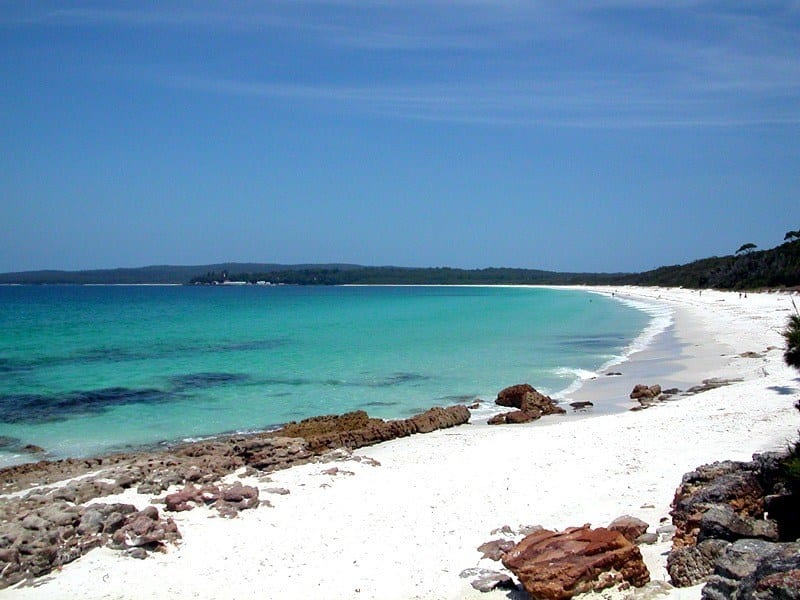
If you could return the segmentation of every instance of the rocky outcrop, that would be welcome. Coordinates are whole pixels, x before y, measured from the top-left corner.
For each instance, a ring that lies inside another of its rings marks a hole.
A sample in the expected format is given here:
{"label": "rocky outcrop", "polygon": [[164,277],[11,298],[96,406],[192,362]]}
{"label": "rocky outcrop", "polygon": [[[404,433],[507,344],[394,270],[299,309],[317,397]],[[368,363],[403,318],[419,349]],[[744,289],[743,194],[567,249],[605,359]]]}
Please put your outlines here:
{"label": "rocky outcrop", "polygon": [[715,563],[714,574],[703,589],[702,596],[703,600],[722,600],[753,599],[757,600],[778,599],[793,599],[800,598],[800,543],[785,543],[779,544],[757,540],[740,540],[729,545]]}
{"label": "rocky outcrop", "polygon": [[764,490],[760,483],[755,463],[724,461],[702,466],[695,470],[684,475],[673,500],[671,513],[676,530],[673,544],[677,547],[693,545],[697,543],[703,516],[713,505],[724,505],[730,507],[735,514],[746,517],[754,517],[764,515]]}
{"label": "rocky outcrop", "polygon": [[144,558],[149,551],[162,550],[167,543],[174,543],[181,537],[172,519],[162,519],[156,506],[139,511],[130,504],[92,504],[88,506],[76,506],[62,500],[50,502],[30,499],[20,507],[24,510],[15,520],[0,522],[0,589],[23,580],[43,575],[78,558],[95,547],[104,546],[126,551],[135,558]]}
{"label": "rocky outcrop", "polygon": [[[25,464],[0,470],[0,492],[8,494],[37,485],[36,489],[20,496],[8,497],[0,503],[0,589],[24,579],[41,576],[98,546],[104,545],[123,550],[138,558],[180,537],[174,523],[160,518],[156,507],[149,507],[140,513],[131,505],[86,503],[133,487],[142,494],[160,494],[175,486],[182,486],[182,490],[164,497],[165,509],[172,511],[188,510],[198,504],[211,505],[224,517],[235,517],[239,511],[269,503],[258,499],[258,489],[240,484],[218,485],[221,478],[243,468],[249,473],[270,472],[318,459],[336,447],[353,449],[391,439],[467,423],[470,415],[465,406],[454,406],[446,408],[434,408],[412,418],[398,421],[371,419],[363,412],[311,419],[289,425],[277,432],[230,436],[194,443],[177,445],[166,451],[119,454],[103,457]],[[66,484],[48,488],[43,486],[78,477]]]}
{"label": "rocky outcrop", "polygon": [[800,560],[798,552],[800,546],[795,542],[798,498],[785,488],[781,478],[782,457],[774,452],[755,456],[751,463],[727,461],[703,466],[685,475],[675,495],[672,514],[676,530],[673,548],[668,558],[667,569],[674,585],[684,587],[708,581],[702,596],[708,600],[746,598],[800,598]]}
{"label": "rocky outcrop", "polygon": [[517,410],[496,415],[489,420],[488,424],[523,423],[533,421],[545,415],[558,414],[565,414],[565,410],[559,406],[553,399],[539,392],[528,384],[518,384],[504,389],[499,392],[495,403],[500,406],[516,408]]}
{"label": "rocky outcrop", "polygon": [[636,586],[644,586],[649,580],[649,573],[642,559],[639,549],[618,532],[603,528],[592,529],[588,526],[570,528],[560,532],[544,530],[529,535],[503,556],[502,563],[517,576],[525,589],[532,598],[543,599],[564,599],[582,593],[603,589],[625,583]]}
{"label": "rocky outcrop", "polygon": [[205,441],[176,445],[164,451],[119,454],[85,459],[69,459],[25,464],[0,469],[0,492],[9,493],[24,490],[32,484],[44,485],[101,471],[104,477],[83,479],[60,488],[57,494],[72,502],[82,503],[91,499],[120,492],[128,487],[136,487],[139,492],[158,494],[175,485],[212,483],[242,467],[268,472],[275,471],[312,460],[331,449],[342,447],[353,449],[417,433],[423,433],[468,423],[470,414],[467,408],[461,405],[444,408],[433,408],[410,419],[391,421],[370,418],[362,411],[336,416],[318,417],[290,424],[275,432],[227,436]]}
{"label": "rocky outcrop", "polygon": [[674,548],[669,554],[667,561],[667,570],[670,575],[672,584],[677,587],[687,587],[696,585],[706,581],[713,572],[716,561],[730,544],[723,540],[708,539],[696,545]]}
{"label": "rocky outcrop", "polygon": [[282,429],[281,434],[304,438],[306,449],[313,453],[318,453],[342,447],[353,449],[419,433],[427,433],[438,429],[447,428],[467,423],[470,417],[469,409],[459,405],[446,408],[435,407],[425,412],[405,420],[387,421],[369,418],[363,410],[339,416],[330,416],[318,417],[287,425]]}

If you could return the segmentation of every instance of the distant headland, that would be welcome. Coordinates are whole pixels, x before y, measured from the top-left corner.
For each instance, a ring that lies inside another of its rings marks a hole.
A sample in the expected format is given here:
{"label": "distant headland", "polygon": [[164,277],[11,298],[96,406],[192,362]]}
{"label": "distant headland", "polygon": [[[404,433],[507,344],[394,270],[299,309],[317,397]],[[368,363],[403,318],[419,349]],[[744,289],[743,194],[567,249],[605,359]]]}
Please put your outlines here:
{"label": "distant headland", "polygon": [[697,260],[686,264],[666,266],[638,273],[575,273],[516,268],[459,269],[446,267],[422,268],[387,266],[366,266],[351,264],[319,264],[225,263],[190,266],[160,266],[72,271],[47,270],[5,273],[0,274],[0,284],[32,284],[113,285],[156,284],[210,285],[229,284],[340,285],[413,285],[628,285],[726,289],[732,290],[800,287],[800,232],[789,231],[782,244],[770,249],[759,250],[752,244],[744,244],[734,254]]}

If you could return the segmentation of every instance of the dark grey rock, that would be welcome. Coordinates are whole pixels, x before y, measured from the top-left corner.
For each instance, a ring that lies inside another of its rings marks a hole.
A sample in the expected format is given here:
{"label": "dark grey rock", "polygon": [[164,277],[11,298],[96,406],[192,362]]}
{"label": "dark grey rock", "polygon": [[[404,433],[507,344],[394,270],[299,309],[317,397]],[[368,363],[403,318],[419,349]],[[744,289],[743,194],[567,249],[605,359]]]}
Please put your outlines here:
{"label": "dark grey rock", "polygon": [[729,546],[716,562],[714,576],[710,578],[703,590],[702,600],[743,599],[766,600],[786,600],[800,598],[800,543],[773,543],[761,540],[739,540]]}
{"label": "dark grey rock", "polygon": [[672,584],[677,587],[688,587],[701,583],[714,573],[714,566],[716,560],[730,544],[722,540],[709,539],[702,542],[697,545],[673,549],[670,553],[667,560],[667,570],[670,575]]}
{"label": "dark grey rock", "polygon": [[143,559],[147,558],[147,552],[144,548],[140,547],[135,547],[128,550],[127,553],[130,557],[137,559]]}
{"label": "dark grey rock", "polygon": [[716,562],[715,574],[724,577],[732,579],[742,579],[754,572],[762,558],[771,554],[777,548],[774,543],[761,540],[749,540],[740,540],[728,547]]}
{"label": "dark grey rock", "polygon": [[658,541],[659,537],[657,533],[643,533],[637,537],[634,541],[635,544],[640,545],[645,545],[654,544]]}
{"label": "dark grey rock", "polygon": [[713,538],[731,541],[747,538],[753,538],[771,541],[779,541],[777,522],[769,520],[737,515],[729,505],[711,505],[701,517],[699,531],[697,537],[698,541]]}

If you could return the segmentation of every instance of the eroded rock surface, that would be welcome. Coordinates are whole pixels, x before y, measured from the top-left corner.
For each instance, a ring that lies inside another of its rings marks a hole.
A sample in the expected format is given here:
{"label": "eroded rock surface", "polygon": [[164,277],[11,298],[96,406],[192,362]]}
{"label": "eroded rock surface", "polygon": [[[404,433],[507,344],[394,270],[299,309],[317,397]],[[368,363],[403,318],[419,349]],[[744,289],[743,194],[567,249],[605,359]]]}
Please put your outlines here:
{"label": "eroded rock surface", "polygon": [[570,528],[560,532],[544,530],[531,534],[504,555],[502,563],[516,575],[527,592],[535,599],[566,599],[578,594],[607,588],[624,583],[639,587],[649,582],[649,573],[642,559],[639,549],[618,532],[603,528],[592,529],[588,526]]}
{"label": "eroded rock surface", "polygon": [[673,521],[676,527],[673,549],[668,557],[667,568],[673,583],[678,586],[689,586],[708,581],[702,594],[705,600],[800,598],[800,545],[796,541],[799,499],[787,488],[781,476],[783,455],[765,452],[747,463],[727,461],[705,465],[685,475],[673,501]]}
{"label": "eroded rock surface", "polygon": [[[399,437],[467,423],[470,415],[464,405],[445,408],[434,408],[412,418],[398,421],[372,419],[362,412],[312,419],[290,424],[278,432],[231,436],[175,446],[167,450],[25,464],[0,470],[0,491],[7,494],[37,486],[26,494],[4,498],[0,503],[0,589],[25,579],[41,576],[101,545],[123,550],[135,558],[144,558],[148,551],[161,549],[181,537],[174,522],[160,517],[157,508],[152,506],[140,511],[130,504],[86,504],[133,487],[141,494],[160,494],[175,486],[183,486],[181,490],[164,497],[165,509],[172,511],[188,510],[199,504],[213,505],[223,517],[235,517],[239,511],[270,502],[258,500],[258,489],[240,484],[219,485],[222,478],[241,469],[250,474],[270,472],[318,459],[335,448],[353,449]],[[52,484],[75,478],[65,484]]]}
{"label": "eroded rock surface", "polygon": [[105,546],[130,552],[133,556],[144,557],[150,551],[163,550],[167,543],[173,543],[181,538],[173,519],[162,519],[157,508],[152,506],[139,511],[131,504],[107,504],[97,503],[86,506],[75,506],[63,500],[50,501],[30,499],[16,507],[23,511],[14,519],[4,518],[0,526],[0,588],[43,575],[78,558],[96,547]]}

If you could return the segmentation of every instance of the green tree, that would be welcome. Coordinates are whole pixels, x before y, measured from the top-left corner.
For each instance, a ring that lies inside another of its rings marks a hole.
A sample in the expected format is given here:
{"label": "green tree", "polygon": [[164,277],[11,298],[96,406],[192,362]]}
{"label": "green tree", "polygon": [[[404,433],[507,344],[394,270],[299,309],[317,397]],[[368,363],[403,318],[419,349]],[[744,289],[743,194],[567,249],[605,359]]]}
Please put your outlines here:
{"label": "green tree", "polygon": [[[792,299],[796,314],[791,316],[783,335],[786,341],[786,348],[784,354],[784,359],[787,365],[800,370],[800,312],[797,311],[797,307]],[[783,470],[788,484],[795,494],[800,494],[800,439],[789,446],[789,455],[783,463]],[[794,406],[800,411],[800,400]]]}
{"label": "green tree", "polygon": [[741,246],[736,252],[736,254],[739,254],[745,252],[749,252],[753,250],[758,247],[755,244],[751,243],[746,243]]}
{"label": "green tree", "polygon": [[800,370],[800,314],[795,314],[790,317],[787,327],[784,331],[783,335],[786,341],[786,348],[784,354],[784,359],[786,364]]}
{"label": "green tree", "polygon": [[800,230],[795,230],[797,231],[790,231],[786,232],[784,239],[784,241],[787,241],[800,240]]}

